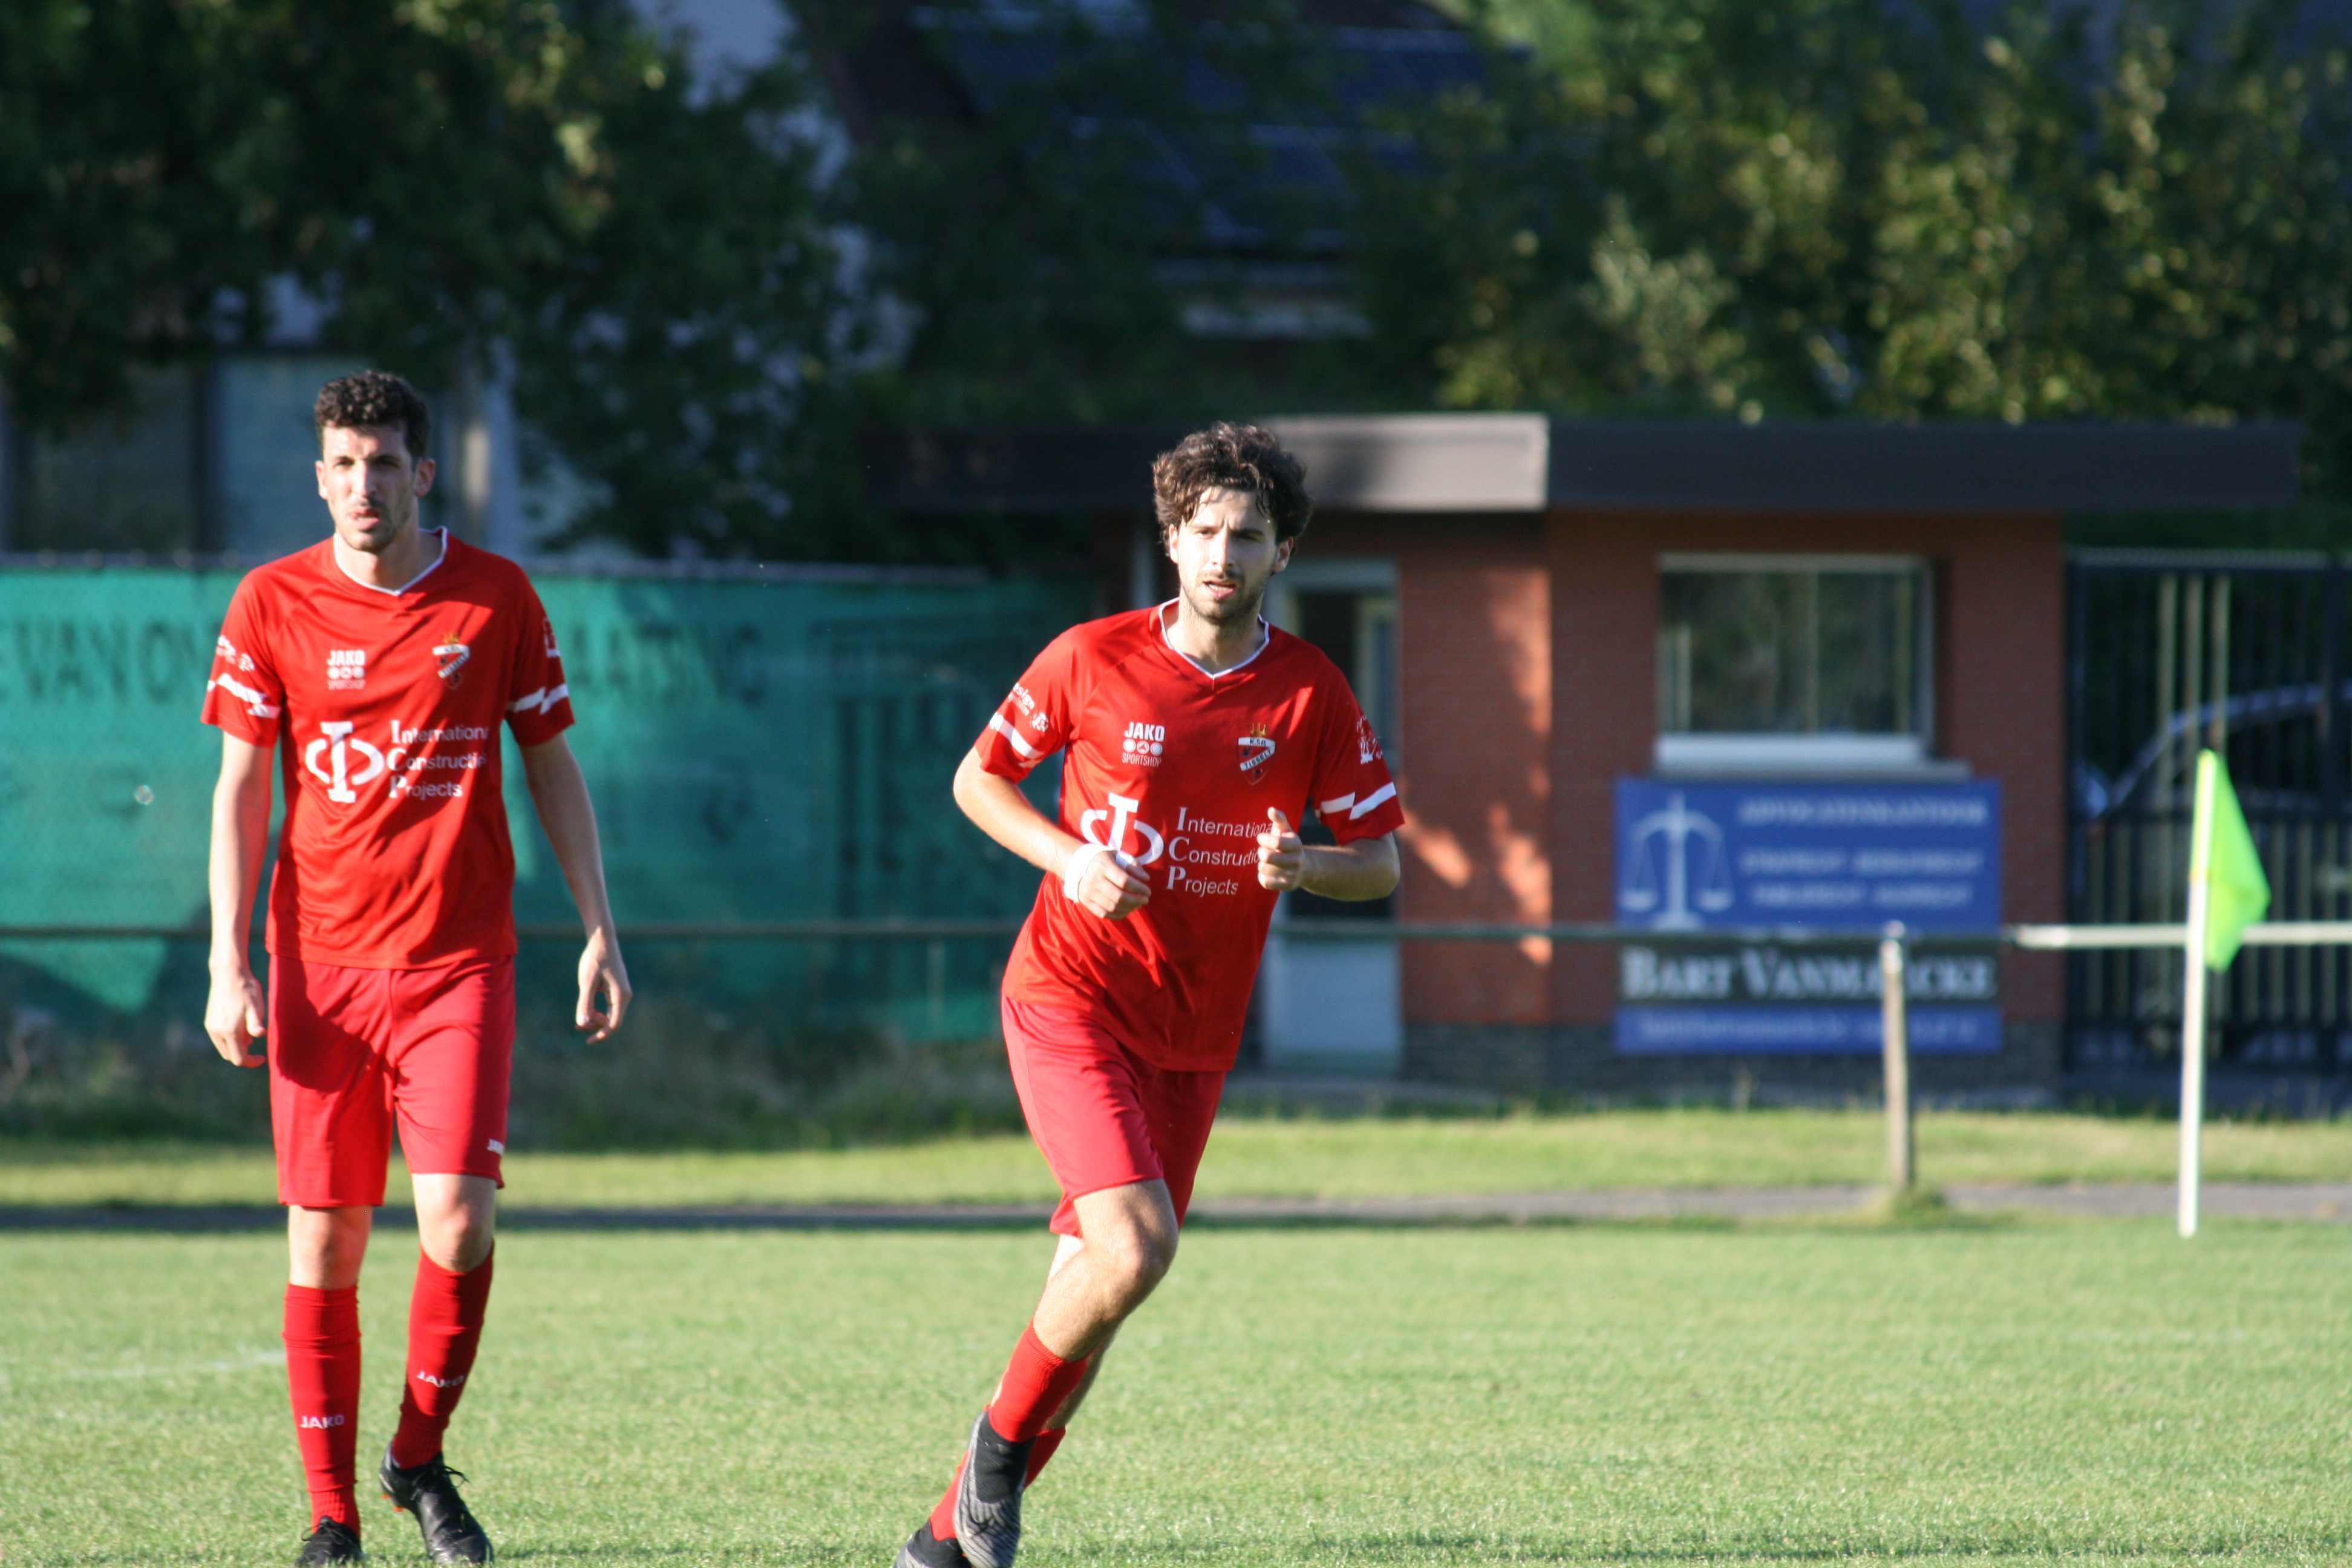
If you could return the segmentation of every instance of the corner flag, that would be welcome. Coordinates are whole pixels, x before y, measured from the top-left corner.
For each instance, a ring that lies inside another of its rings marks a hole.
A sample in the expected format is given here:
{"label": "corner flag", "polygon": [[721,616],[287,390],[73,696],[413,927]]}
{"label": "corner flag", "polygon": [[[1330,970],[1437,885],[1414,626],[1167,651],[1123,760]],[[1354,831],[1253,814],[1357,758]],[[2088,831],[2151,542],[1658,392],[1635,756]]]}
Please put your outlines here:
{"label": "corner flag", "polygon": [[2222,759],[2214,751],[2200,751],[2196,779],[2189,879],[2207,885],[2202,953],[2205,964],[2213,969],[2227,968],[2239,951],[2242,931],[2267,911],[2272,892]]}
{"label": "corner flag", "polygon": [[2237,955],[2245,928],[2268,910],[2270,889],[2221,757],[2205,749],[2198,760],[2185,930],[2179,1230],[2183,1238],[2195,1236],[2199,1220],[2208,972],[2226,967]]}

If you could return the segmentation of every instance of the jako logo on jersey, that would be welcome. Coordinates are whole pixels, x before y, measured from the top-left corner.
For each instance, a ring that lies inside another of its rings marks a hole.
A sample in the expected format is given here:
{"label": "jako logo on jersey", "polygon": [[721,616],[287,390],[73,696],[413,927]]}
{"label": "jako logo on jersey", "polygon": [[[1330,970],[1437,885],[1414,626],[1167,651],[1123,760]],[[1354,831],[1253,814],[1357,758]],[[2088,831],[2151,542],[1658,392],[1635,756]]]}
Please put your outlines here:
{"label": "jako logo on jersey", "polygon": [[[329,798],[339,803],[353,803],[358,798],[353,786],[372,780],[385,771],[384,752],[352,735],[354,725],[349,721],[331,721],[320,724],[322,738],[311,742],[304,752],[304,765],[310,773],[329,784]],[[350,753],[356,751],[365,762],[362,771],[352,773]],[[321,766],[321,752],[331,752],[331,765]]]}
{"label": "jako logo on jersey", "polygon": [[1276,749],[1276,743],[1261,725],[1249,733],[1238,738],[1241,770],[1254,778],[1263,777],[1262,771],[1271,760]]}
{"label": "jako logo on jersey", "polygon": [[324,1415],[301,1415],[298,1417],[298,1427],[305,1429],[328,1429],[347,1425],[346,1414],[337,1413]]}
{"label": "jako logo on jersey", "polygon": [[436,673],[453,690],[462,684],[462,668],[470,657],[469,647],[454,639],[435,647],[432,651],[436,662]]}
{"label": "jako logo on jersey", "polygon": [[329,649],[327,662],[328,687],[330,690],[360,689],[365,686],[365,649]]}
{"label": "jako logo on jersey", "polygon": [[1160,766],[1164,752],[1165,726],[1140,721],[1132,721],[1127,726],[1122,742],[1122,761],[1148,767]]}

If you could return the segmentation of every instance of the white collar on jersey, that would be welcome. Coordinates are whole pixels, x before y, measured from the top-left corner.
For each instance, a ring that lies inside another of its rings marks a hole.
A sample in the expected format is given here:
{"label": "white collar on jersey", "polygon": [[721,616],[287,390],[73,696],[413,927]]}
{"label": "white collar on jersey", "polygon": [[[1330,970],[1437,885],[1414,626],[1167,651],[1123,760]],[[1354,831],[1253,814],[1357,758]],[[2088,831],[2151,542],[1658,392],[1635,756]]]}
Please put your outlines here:
{"label": "white collar on jersey", "polygon": [[1246,667],[1264,652],[1271,642],[1270,631],[1263,616],[1256,617],[1260,638],[1258,646],[1245,658],[1222,670],[1213,671],[1201,665],[1199,661],[1175,647],[1172,641],[1170,613],[1179,602],[1172,598],[1156,607],[1164,643],[1170,650],[1212,680]]}
{"label": "white collar on jersey", "polygon": [[407,583],[397,588],[386,588],[362,581],[351,573],[331,548],[331,554],[339,571],[352,584],[364,589],[395,597],[412,589],[432,573],[446,559],[448,552],[448,531],[445,529],[420,530],[420,532],[436,536],[440,542],[441,547],[435,559]]}

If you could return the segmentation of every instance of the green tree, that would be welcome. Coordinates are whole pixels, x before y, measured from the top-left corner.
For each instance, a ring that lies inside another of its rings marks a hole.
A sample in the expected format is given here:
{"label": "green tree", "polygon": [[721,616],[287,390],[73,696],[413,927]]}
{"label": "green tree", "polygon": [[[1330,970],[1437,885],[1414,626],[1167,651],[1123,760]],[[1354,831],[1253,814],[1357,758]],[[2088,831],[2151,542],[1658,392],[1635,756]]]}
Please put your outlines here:
{"label": "green tree", "polygon": [[291,279],[327,305],[329,340],[443,385],[467,363],[513,355],[522,412],[600,496],[584,524],[656,552],[681,537],[729,552],[793,552],[824,509],[790,505],[833,437],[822,395],[835,352],[855,353],[856,329],[810,138],[791,131],[807,96],[785,64],[719,93],[696,92],[683,62],[615,4],[562,5],[551,0],[25,0],[0,11],[1,366],[18,416],[37,427],[61,427],[124,396],[130,369],[267,337],[273,282]]}
{"label": "green tree", "polygon": [[249,79],[246,37],[224,7],[152,3],[92,6],[68,0],[27,0],[0,8],[0,204],[9,216],[0,226],[0,366],[19,417],[54,426],[120,399],[136,362],[188,352],[210,340],[224,294],[255,298],[271,269],[267,256],[276,189],[267,172],[278,162],[283,135],[250,110],[232,83]]}
{"label": "green tree", "polygon": [[[1247,23],[1204,19],[1199,5],[1166,2],[1119,11],[1050,1],[1003,17],[980,7],[938,7],[893,47],[919,48],[942,88],[917,110],[879,117],[850,170],[859,225],[874,242],[874,279],[903,312],[902,351],[871,384],[879,412],[909,422],[1181,420],[1308,403],[1360,403],[1367,388],[1358,341],[1263,340],[1201,332],[1188,315],[1241,308],[1255,277],[1335,261],[1349,219],[1338,192],[1285,171],[1280,136],[1327,136],[1348,118],[1334,97],[1329,35],[1298,5],[1249,6]],[[887,26],[877,6],[817,0],[803,8],[835,57],[853,57]]]}
{"label": "green tree", "polygon": [[1875,0],[1500,0],[1477,17],[1523,49],[1497,54],[1487,90],[1458,96],[1410,132],[1437,178],[1381,185],[1363,250],[1367,293],[1401,374],[1418,372],[1432,399],[1452,406],[1877,417],[2306,419],[2315,484],[2342,491],[2344,439],[2352,434],[2352,126],[2343,48],[2294,33],[2292,0],[2210,9],[2168,0],[2126,5],[2095,32],[2088,10],[2020,5],[1990,26],[1971,26],[1954,5],[1895,7]]}

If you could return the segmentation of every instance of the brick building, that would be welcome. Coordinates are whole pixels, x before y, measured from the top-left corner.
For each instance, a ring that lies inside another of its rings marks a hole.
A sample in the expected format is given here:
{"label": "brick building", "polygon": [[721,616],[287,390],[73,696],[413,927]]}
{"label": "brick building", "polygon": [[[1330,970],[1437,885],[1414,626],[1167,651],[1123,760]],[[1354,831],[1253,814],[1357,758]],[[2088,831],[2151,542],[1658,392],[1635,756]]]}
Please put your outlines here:
{"label": "brick building", "polygon": [[[1274,422],[1307,463],[1318,516],[1272,600],[1274,614],[1339,657],[1393,751],[1408,808],[1404,879],[1391,913],[1402,921],[1544,924],[1618,920],[1618,782],[1747,780],[1913,787],[1988,780],[2000,787],[2000,918],[2040,922],[2065,918],[2065,515],[2070,510],[2266,505],[2293,498],[2299,432],[2293,427],[1758,426],[1556,421],[1517,415],[1297,418]],[[1269,1066],[1397,1071],[1409,1078],[1605,1095],[1717,1090],[1741,1073],[1769,1089],[1839,1094],[1874,1082],[1875,1061],[1851,1051],[1629,1053],[1612,1026],[1620,1002],[1614,950],[1529,938],[1467,943],[1383,940],[1370,921],[1361,943],[1274,942],[1259,998]],[[1178,433],[1129,428],[1055,433],[1050,473],[1020,432],[926,432],[892,455],[900,508],[1085,510],[1101,518],[1106,605],[1149,602],[1163,586],[1148,523],[1148,459]],[[1999,1047],[1921,1061],[1929,1091],[2046,1092],[2060,1075],[2065,979],[2055,958],[2011,954],[2001,960]]]}

